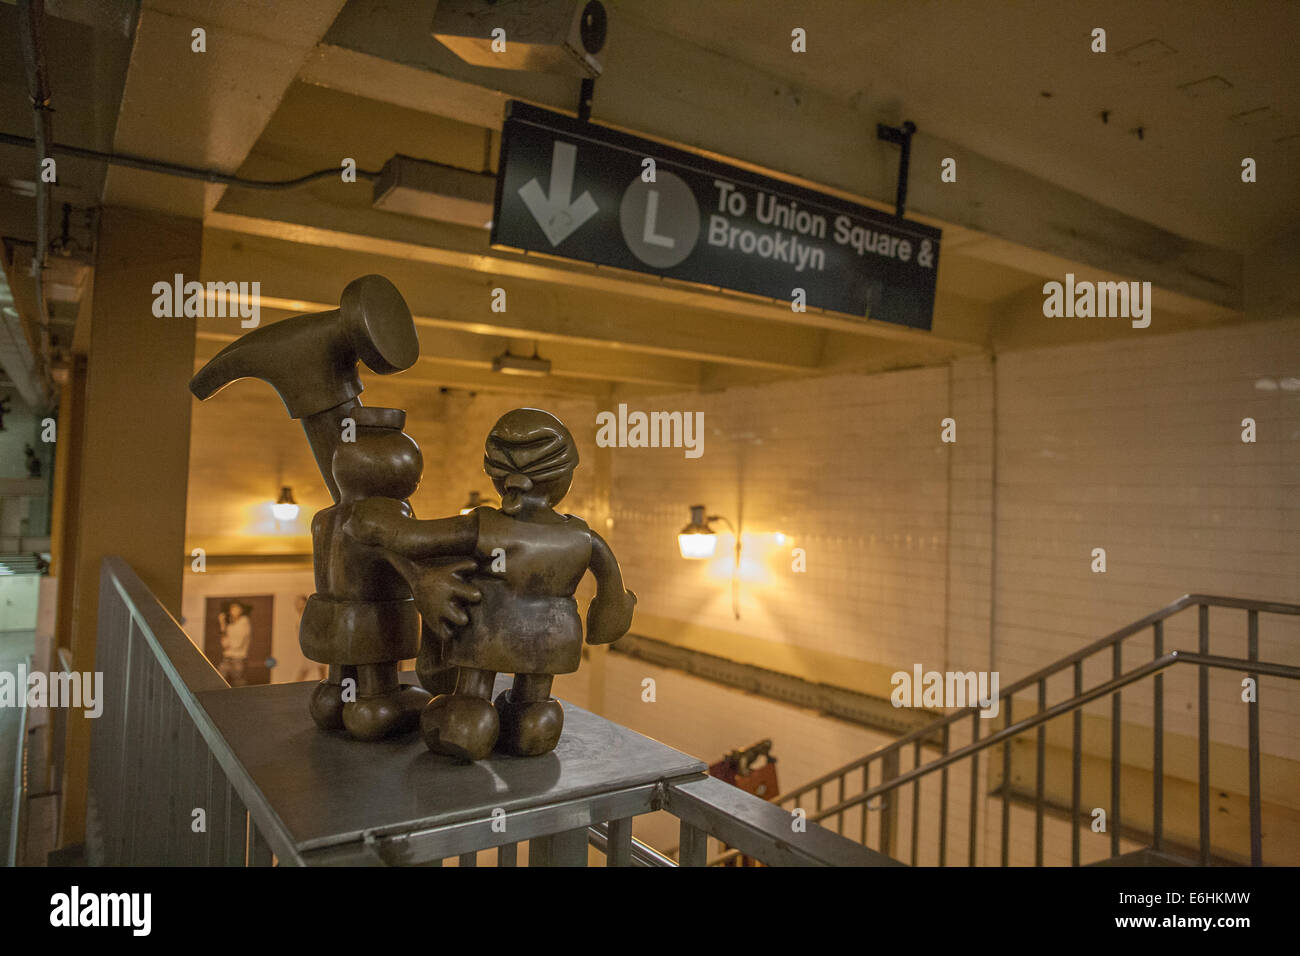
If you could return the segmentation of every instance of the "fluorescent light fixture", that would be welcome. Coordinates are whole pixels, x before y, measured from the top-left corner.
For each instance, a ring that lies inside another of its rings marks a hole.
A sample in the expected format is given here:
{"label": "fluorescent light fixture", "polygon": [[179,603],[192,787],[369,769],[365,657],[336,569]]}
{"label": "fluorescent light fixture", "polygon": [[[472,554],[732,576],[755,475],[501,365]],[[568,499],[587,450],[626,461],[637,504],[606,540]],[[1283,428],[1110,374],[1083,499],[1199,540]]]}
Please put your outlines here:
{"label": "fluorescent light fixture", "polygon": [[22,197],[27,198],[35,197],[36,192],[36,185],[35,180],[15,179],[0,180],[0,185]]}
{"label": "fluorescent light fixture", "polygon": [[374,184],[372,203],[376,209],[481,228],[492,219],[497,177],[404,156],[398,154],[386,162]]}
{"label": "fluorescent light fixture", "polygon": [[507,351],[493,358],[492,368],[494,372],[511,375],[539,377],[549,375],[551,370],[551,361],[535,355],[531,357],[517,356]]}

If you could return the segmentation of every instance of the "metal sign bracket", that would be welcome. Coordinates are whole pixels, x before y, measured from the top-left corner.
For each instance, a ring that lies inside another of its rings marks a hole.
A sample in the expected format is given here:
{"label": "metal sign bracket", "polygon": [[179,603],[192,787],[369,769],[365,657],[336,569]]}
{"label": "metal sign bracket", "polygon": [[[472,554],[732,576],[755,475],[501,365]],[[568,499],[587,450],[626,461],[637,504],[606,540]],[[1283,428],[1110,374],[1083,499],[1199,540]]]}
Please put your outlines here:
{"label": "metal sign bracket", "polygon": [[877,138],[901,146],[896,197],[896,217],[901,219],[904,215],[907,190],[912,136],[918,127],[910,120],[904,122],[901,127],[893,127],[883,124],[877,124]]}

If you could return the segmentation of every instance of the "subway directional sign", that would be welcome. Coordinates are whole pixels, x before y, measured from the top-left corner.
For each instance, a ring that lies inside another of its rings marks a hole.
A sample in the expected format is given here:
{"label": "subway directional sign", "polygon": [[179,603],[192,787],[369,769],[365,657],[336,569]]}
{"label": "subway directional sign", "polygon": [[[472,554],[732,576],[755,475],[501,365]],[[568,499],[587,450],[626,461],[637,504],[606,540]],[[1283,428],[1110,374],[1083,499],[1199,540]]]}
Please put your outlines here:
{"label": "subway directional sign", "polygon": [[491,237],[492,245],[528,250],[733,290],[824,309],[925,329],[931,328],[941,230],[566,116],[512,101],[504,124]]}

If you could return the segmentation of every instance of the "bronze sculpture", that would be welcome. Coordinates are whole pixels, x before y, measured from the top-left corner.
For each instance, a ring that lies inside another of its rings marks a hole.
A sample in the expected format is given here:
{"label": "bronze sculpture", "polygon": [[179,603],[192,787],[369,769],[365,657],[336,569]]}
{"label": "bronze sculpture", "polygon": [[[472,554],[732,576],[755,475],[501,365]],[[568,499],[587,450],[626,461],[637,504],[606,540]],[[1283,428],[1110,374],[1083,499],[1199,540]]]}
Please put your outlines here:
{"label": "bronze sculpture", "polygon": [[[501,509],[482,506],[455,517],[425,521],[415,517],[407,500],[418,486],[423,465],[419,447],[404,431],[404,411],[361,406],[358,361],[380,375],[404,371],[418,358],[418,340],[410,313],[398,290],[380,276],[365,276],[347,285],[338,310],[288,319],[250,332],[221,351],[195,375],[189,387],[202,400],[239,378],[258,377],[275,387],[291,416],[300,419],[334,504],[313,516],[312,527],[316,588],[302,616],[299,641],[306,657],[330,666],[311,698],[310,714],[319,727],[371,741],[413,729],[418,722],[429,749],[462,760],[483,759],[495,748],[520,756],[543,754],[557,746],[563,724],[563,710],[550,694],[553,676],[578,669],[583,632],[573,592],[589,569],[598,589],[587,613],[587,643],[613,643],[629,629],[637,597],[625,587],[610,547],[580,518],[553,510],[569,489],[578,458],[576,443],[560,420],[539,409],[517,409],[500,418],[487,438],[484,467],[501,497]],[[414,655],[423,690],[399,684],[398,664]],[[514,673],[513,687],[490,700],[497,672]]]}
{"label": "bronze sculpture", "polygon": [[[501,497],[501,509],[482,506],[465,515],[429,521],[413,519],[379,497],[360,504],[344,530],[357,539],[414,562],[471,554],[478,565],[470,580],[482,598],[467,607],[468,623],[447,638],[445,660],[460,669],[454,691],[434,697],[421,716],[421,731],[430,750],[467,760],[483,759],[496,747],[519,757],[550,752],[558,742],[563,724],[562,708],[550,695],[553,676],[578,670],[584,633],[573,595],[585,572],[592,570],[598,587],[587,614],[587,642],[593,644],[612,643],[627,633],[637,599],[624,587],[616,560],[605,541],[577,517],[553,511],[568,491],[578,459],[576,444],[564,424],[545,411],[527,408],[510,411],[497,422],[487,438],[484,467]],[[513,687],[490,700],[497,672],[514,673]]]}

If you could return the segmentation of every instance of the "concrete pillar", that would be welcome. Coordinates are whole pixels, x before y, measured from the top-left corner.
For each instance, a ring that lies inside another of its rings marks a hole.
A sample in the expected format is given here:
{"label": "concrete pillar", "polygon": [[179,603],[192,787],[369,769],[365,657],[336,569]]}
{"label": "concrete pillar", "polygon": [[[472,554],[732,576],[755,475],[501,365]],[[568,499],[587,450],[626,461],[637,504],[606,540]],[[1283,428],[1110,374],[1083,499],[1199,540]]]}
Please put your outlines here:
{"label": "concrete pillar", "polygon": [[[70,640],[73,669],[94,671],[100,566],[106,554],[121,555],[174,616],[180,616],[183,572],[191,406],[187,383],[194,371],[195,319],[154,317],[152,285],[181,273],[187,280],[199,278],[202,223],[141,211],[106,206],[101,214],[86,372],[78,482],[69,485],[63,520],[76,523],[74,552],[61,556],[61,564],[75,562]],[[84,840],[90,724],[78,709],[68,716],[62,833],[64,846]]]}
{"label": "concrete pillar", "polygon": [[82,445],[85,405],[86,359],[81,354],[73,357],[66,384],[61,389],[54,459],[54,477],[51,512],[51,547],[50,576],[56,583],[57,598],[55,637],[57,647],[71,650],[72,641],[73,599],[75,595],[77,523],[74,503],[79,502],[81,470],[80,456]]}

